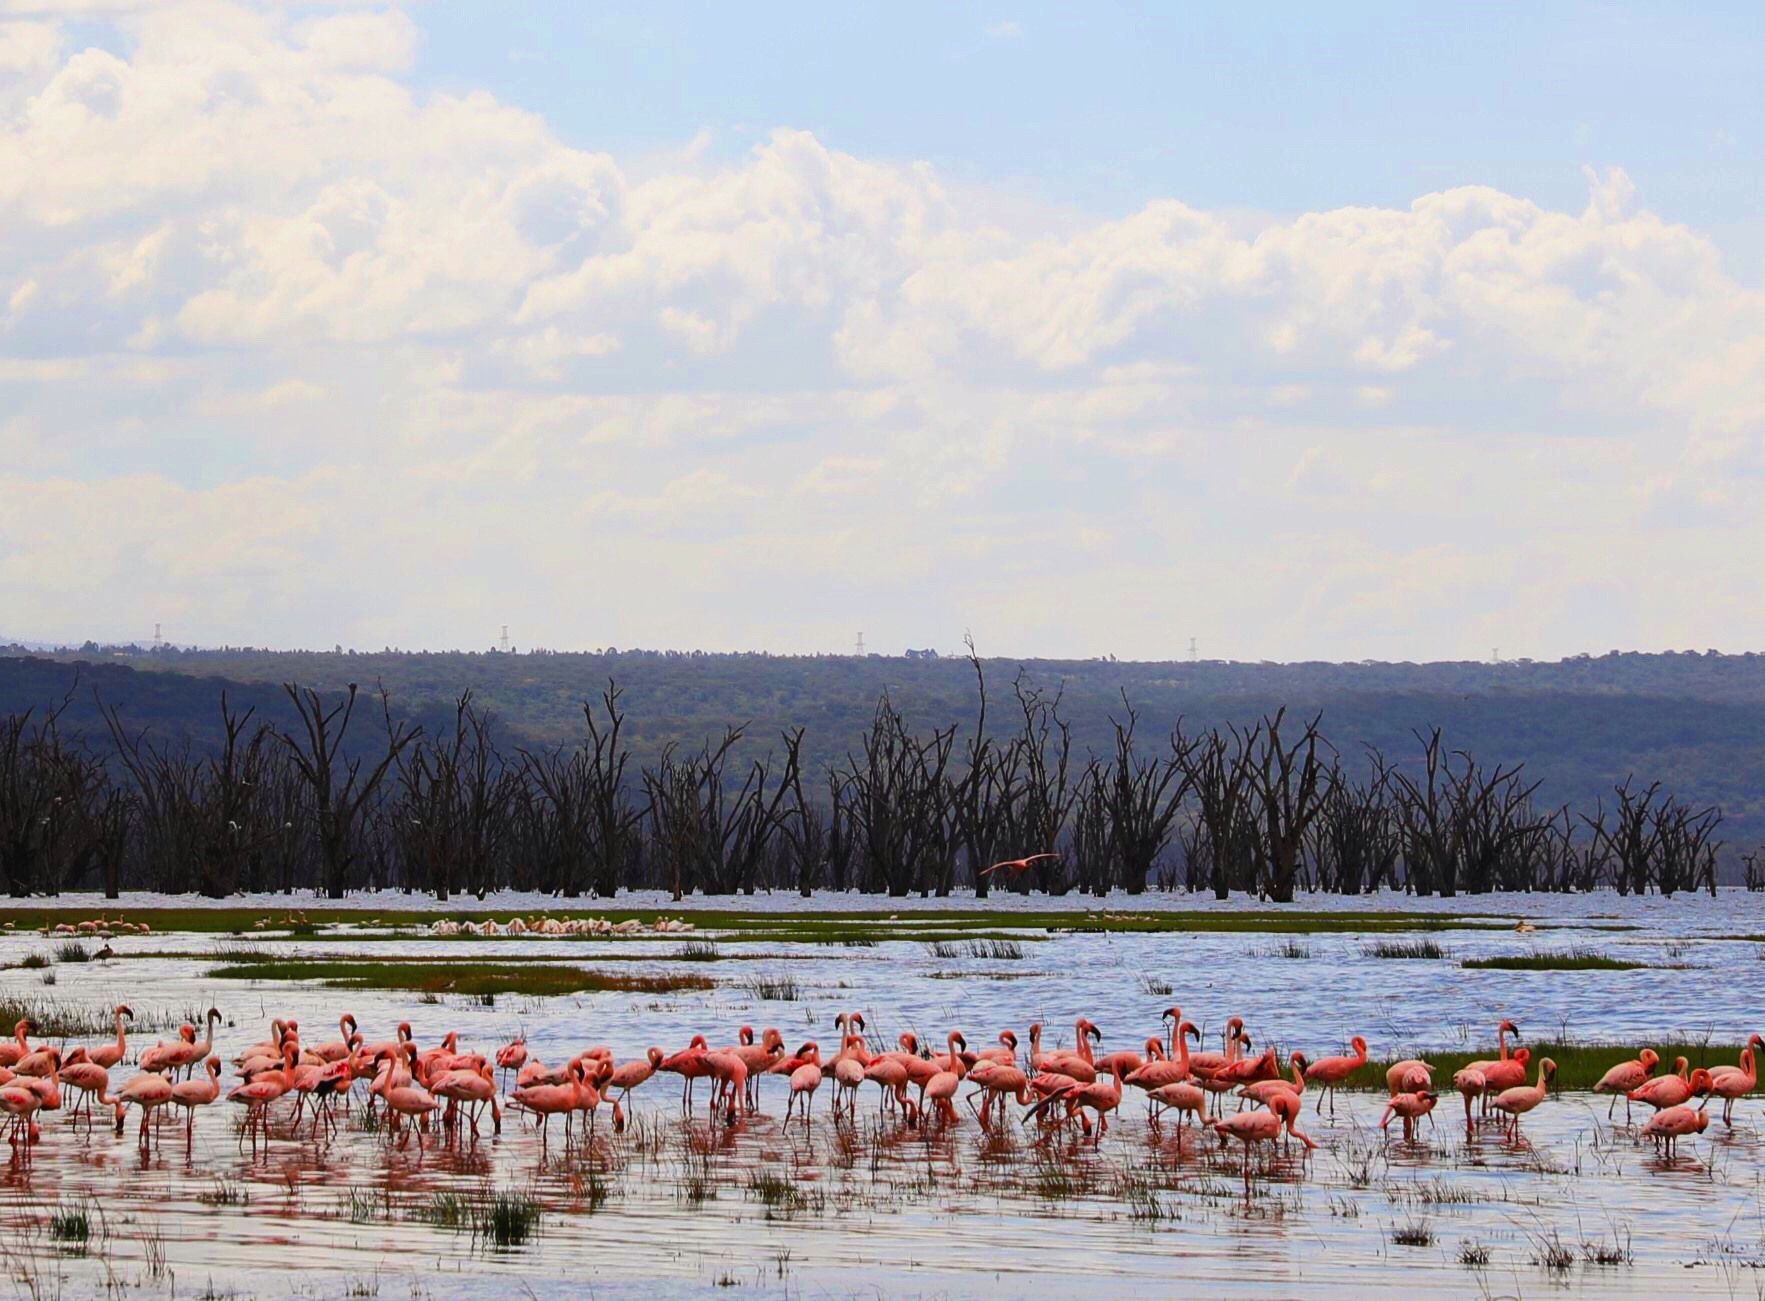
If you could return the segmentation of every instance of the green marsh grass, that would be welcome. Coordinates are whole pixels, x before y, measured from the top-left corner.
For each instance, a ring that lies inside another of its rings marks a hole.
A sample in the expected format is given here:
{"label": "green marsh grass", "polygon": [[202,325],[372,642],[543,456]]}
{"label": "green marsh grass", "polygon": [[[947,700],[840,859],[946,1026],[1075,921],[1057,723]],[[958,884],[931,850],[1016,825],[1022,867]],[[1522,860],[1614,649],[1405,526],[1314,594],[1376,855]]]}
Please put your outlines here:
{"label": "green marsh grass", "polygon": [[207,976],[217,979],[316,982],[332,988],[371,990],[402,990],[435,995],[449,993],[475,997],[500,994],[541,996],[593,992],[664,994],[713,988],[713,981],[701,976],[683,975],[632,976],[559,965],[524,964],[512,969],[488,963],[306,961],[271,961],[222,966],[210,970]]}
{"label": "green marsh grass", "polygon": [[1552,953],[1505,955],[1465,959],[1460,965],[1469,969],[1564,971],[1605,971],[1646,969],[1653,965],[1645,962],[1614,958],[1589,949],[1574,949]]}
{"label": "green marsh grass", "polygon": [[1401,960],[1434,960],[1449,958],[1451,953],[1436,941],[1431,939],[1415,940],[1381,940],[1368,945],[1363,951],[1366,956],[1378,959]]}

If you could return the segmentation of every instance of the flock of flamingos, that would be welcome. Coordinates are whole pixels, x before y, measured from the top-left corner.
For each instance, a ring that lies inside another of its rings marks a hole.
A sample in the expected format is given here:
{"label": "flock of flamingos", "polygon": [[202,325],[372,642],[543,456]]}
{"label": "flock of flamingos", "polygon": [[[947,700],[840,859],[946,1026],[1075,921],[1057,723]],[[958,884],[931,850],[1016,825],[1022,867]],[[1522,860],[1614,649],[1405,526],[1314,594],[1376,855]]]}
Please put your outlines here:
{"label": "flock of flamingos", "polygon": [[[220,1011],[210,1008],[201,1040],[194,1024],[139,1053],[138,1072],[113,1093],[110,1072],[126,1060],[128,1006],[117,1006],[115,1041],[69,1049],[29,1042],[37,1028],[26,1018],[0,1047],[0,1102],[16,1161],[27,1161],[41,1137],[41,1115],[61,1109],[63,1085],[81,1095],[67,1113],[76,1130],[82,1109],[91,1134],[94,1105],[112,1109],[119,1134],[129,1105],[140,1109],[140,1144],[150,1149],[158,1120],[183,1110],[187,1145],[199,1110],[223,1100],[244,1109],[239,1141],[268,1139],[271,1106],[289,1098],[294,1135],[307,1122],[315,1138],[337,1127],[337,1109],[366,1081],[368,1115],[401,1147],[416,1134],[475,1135],[485,1109],[500,1133],[506,1076],[516,1075],[508,1105],[536,1119],[542,1138],[552,1117],[564,1117],[567,1144],[576,1115],[591,1132],[601,1102],[609,1100],[613,1127],[623,1129],[631,1094],[661,1073],[682,1078],[682,1109],[690,1114],[696,1081],[707,1081],[710,1115],[732,1121],[759,1108],[761,1080],[778,1075],[788,1087],[784,1124],[811,1125],[815,1095],[830,1084],[835,1124],[855,1118],[861,1088],[877,1085],[882,1112],[907,1126],[957,1125],[960,1090],[983,1130],[1007,1123],[1012,1105],[1046,1131],[1075,1126],[1099,1142],[1131,1089],[1142,1090],[1154,1125],[1167,1112],[1212,1129],[1222,1145],[1241,1142],[1247,1182],[1252,1148],[1269,1151],[1283,1135],[1311,1150],[1318,1144],[1298,1127],[1305,1099],[1315,1092],[1318,1111],[1368,1063],[1366,1039],[1355,1036],[1352,1055],[1290,1056],[1286,1075],[1273,1047],[1253,1056],[1240,1018],[1226,1022],[1220,1051],[1190,1051],[1201,1032],[1174,1006],[1162,1011],[1169,1033],[1145,1039],[1142,1051],[1095,1052],[1103,1034],[1089,1019],[1078,1019],[1073,1050],[1043,1050],[1040,1024],[1029,1026],[1027,1059],[1011,1029],[972,1052],[960,1032],[950,1032],[942,1053],[929,1051],[909,1032],[894,1051],[872,1052],[857,1012],[838,1016],[839,1050],[827,1060],[813,1041],[790,1053],[779,1030],[742,1028],[737,1044],[713,1049],[702,1034],[672,1055],[652,1046],[643,1057],[617,1064],[606,1047],[590,1047],[558,1066],[545,1066],[517,1039],[490,1056],[459,1050],[457,1031],[425,1051],[404,1022],[392,1039],[369,1043],[350,1014],[342,1018],[337,1039],[308,1045],[295,1020],[275,1020],[269,1038],[234,1055],[236,1085],[224,1090],[213,1035]],[[1651,1048],[1611,1069],[1594,1089],[1618,1099],[1655,1109],[1638,1132],[1671,1154],[1679,1138],[1706,1130],[1710,1100],[1723,1099],[1722,1120],[1731,1126],[1734,1103],[1757,1088],[1757,1058],[1765,1042],[1754,1034],[1736,1064],[1690,1071],[1683,1056],[1672,1073],[1654,1074],[1660,1058]],[[1469,1064],[1452,1075],[1451,1086],[1463,1099],[1468,1132],[1491,1115],[1517,1140],[1522,1117],[1544,1103],[1556,1063],[1508,1042],[1519,1030],[1506,1020],[1497,1030],[1498,1056]],[[1382,1130],[1399,1118],[1407,1141],[1440,1099],[1428,1062],[1407,1059],[1389,1067]],[[1227,1115],[1226,1096],[1235,1095],[1239,1109]]]}

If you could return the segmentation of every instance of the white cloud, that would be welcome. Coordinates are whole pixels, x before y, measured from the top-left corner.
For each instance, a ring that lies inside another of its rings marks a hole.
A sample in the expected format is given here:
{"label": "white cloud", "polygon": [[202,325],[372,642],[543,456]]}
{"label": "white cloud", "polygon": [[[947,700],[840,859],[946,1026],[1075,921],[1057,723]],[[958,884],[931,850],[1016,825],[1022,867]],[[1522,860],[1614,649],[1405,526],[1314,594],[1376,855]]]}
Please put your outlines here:
{"label": "white cloud", "polygon": [[[0,451],[0,572],[12,628],[124,632],[175,619],[186,637],[215,641],[472,644],[505,620],[539,644],[844,645],[847,627],[977,628],[989,646],[1052,653],[1172,654],[1198,634],[1213,653],[1253,656],[1478,654],[1491,643],[1547,655],[1592,645],[1757,644],[1765,628],[1752,557],[1765,542],[1765,296],[1729,278],[1710,239],[1653,215],[1622,170],[1590,171],[1588,205],[1566,213],[1480,186],[1421,196],[1405,208],[1346,208],[1253,223],[1167,199],[1110,219],[1046,214],[912,165],[845,155],[804,131],[778,130],[736,163],[711,163],[700,142],[642,166],[564,143],[541,118],[479,94],[417,94],[402,78],[422,37],[403,11],[312,13],[195,2],[125,13],[125,55],[72,47],[54,22],[0,22]],[[1602,592],[1611,572],[1631,575],[1605,626],[1562,594]],[[569,600],[587,564],[618,573],[589,607]]]}

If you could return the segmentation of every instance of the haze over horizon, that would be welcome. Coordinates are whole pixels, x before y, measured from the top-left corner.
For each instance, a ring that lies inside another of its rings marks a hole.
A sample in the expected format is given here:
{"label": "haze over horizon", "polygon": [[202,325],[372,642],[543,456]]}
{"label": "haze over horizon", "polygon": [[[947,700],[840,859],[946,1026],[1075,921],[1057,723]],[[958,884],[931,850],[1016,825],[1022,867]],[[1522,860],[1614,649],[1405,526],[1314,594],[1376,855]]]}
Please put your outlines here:
{"label": "haze over horizon", "polygon": [[788,4],[756,15],[661,3],[641,18],[547,2],[500,14],[456,0],[414,5],[0,0],[0,620],[8,636],[178,641],[206,645],[487,647],[506,622],[516,645],[848,652],[859,629],[874,648],[955,647],[969,628],[986,654],[1139,659],[1277,660],[1465,660],[1764,645],[1765,383],[1765,115],[1756,76],[1765,41],[1751,9],[1627,4],[1452,15],[1392,4],[1169,15],[1116,6],[901,6],[883,17]]}

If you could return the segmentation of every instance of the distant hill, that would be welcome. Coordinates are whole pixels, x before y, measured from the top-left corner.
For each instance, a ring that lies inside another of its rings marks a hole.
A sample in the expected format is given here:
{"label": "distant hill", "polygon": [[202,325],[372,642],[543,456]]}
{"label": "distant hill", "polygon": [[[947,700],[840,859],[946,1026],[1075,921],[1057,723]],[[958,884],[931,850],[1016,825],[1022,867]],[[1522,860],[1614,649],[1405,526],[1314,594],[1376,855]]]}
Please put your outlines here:
{"label": "distant hill", "polygon": [[[1109,715],[1121,713],[1123,693],[1140,714],[1140,737],[1156,746],[1181,716],[1188,727],[1244,722],[1284,705],[1293,713],[1323,712],[1325,733],[1350,763],[1370,744],[1401,760],[1418,751],[1413,729],[1442,726],[1449,744],[1489,761],[1524,762],[1543,802],[1588,808],[1632,773],[1693,802],[1720,804],[1727,817],[1721,836],[1733,850],[1765,843],[1765,655],[1615,653],[1546,663],[1273,663],[986,660],[991,730],[1013,729],[1012,681],[1020,674],[1039,688],[1061,690],[1079,752],[1107,747]],[[733,724],[749,724],[746,753],[763,751],[790,725],[808,728],[805,758],[825,765],[853,749],[884,691],[918,728],[973,723],[977,701],[973,667],[963,659],[613,651],[581,654],[337,653],[119,648],[88,645],[77,652],[0,658],[0,713],[37,705],[64,691],[82,661],[82,696],[69,718],[97,723],[86,688],[95,687],[130,719],[164,733],[186,731],[200,744],[213,735],[220,690],[282,719],[281,681],[334,690],[349,682],[386,684],[400,712],[432,727],[451,715],[453,697],[468,687],[497,716],[504,744],[540,745],[568,741],[581,733],[581,702],[613,680],[623,689],[631,748],[646,763],[671,743],[695,746]]]}

